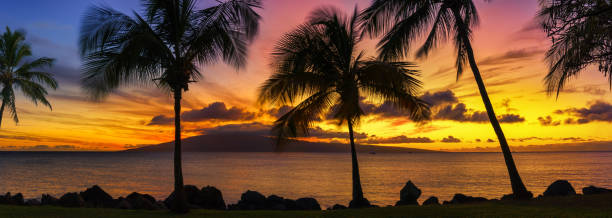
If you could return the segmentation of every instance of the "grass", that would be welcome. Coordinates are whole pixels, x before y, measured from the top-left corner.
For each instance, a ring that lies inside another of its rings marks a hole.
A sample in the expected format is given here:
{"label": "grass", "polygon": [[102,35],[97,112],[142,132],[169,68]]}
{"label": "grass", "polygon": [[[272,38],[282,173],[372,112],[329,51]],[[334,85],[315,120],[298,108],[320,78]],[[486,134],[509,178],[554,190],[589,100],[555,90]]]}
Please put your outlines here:
{"label": "grass", "polygon": [[545,199],[519,202],[505,202],[501,201],[472,204],[436,206],[409,206],[362,209],[353,209],[330,211],[229,211],[193,210],[189,213],[184,215],[176,215],[166,211],[152,211],[130,210],[86,208],[38,207],[32,207],[0,205],[0,217],[50,217],[84,217],[89,218],[124,217],[128,218],[145,217],[178,217],[182,218],[199,217],[612,217],[612,193],[603,195],[579,196],[549,198]]}

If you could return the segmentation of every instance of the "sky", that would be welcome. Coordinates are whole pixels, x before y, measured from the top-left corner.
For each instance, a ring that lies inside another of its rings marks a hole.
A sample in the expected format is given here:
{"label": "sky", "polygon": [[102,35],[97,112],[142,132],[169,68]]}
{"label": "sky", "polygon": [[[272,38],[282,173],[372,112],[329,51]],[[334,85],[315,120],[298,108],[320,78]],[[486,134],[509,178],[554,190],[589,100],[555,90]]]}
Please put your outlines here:
{"label": "sky", "polygon": [[[6,1],[0,9],[0,32],[4,32],[4,26],[25,31],[35,57],[50,57],[56,59],[55,65],[47,71],[53,72],[60,86],[57,90],[50,90],[48,98],[54,109],[34,105],[18,93],[17,105],[20,122],[15,125],[6,113],[0,131],[0,150],[121,150],[173,140],[173,100],[169,94],[156,89],[154,85],[122,87],[101,102],[92,101],[82,90],[79,83],[81,63],[77,43],[80,22],[86,9],[94,5],[106,5],[126,13],[139,12],[141,8],[139,0],[55,0]],[[570,83],[558,98],[545,93],[543,79],[547,72],[545,52],[551,43],[539,28],[535,16],[539,6],[535,0],[497,0],[489,2],[475,0],[482,23],[474,30],[473,43],[475,55],[494,107],[511,146],[605,143],[612,140],[609,131],[612,127],[612,108],[609,87],[603,75],[594,68],[588,68]],[[284,0],[263,0],[263,9],[258,11],[262,17],[260,33],[250,46],[247,67],[238,70],[220,63],[201,67],[205,78],[191,85],[183,100],[183,137],[187,137],[221,131],[236,131],[267,130],[272,122],[286,109],[256,104],[257,89],[273,72],[270,67],[270,55],[275,43],[281,36],[303,22],[312,10],[325,5],[335,6],[349,13],[356,7],[363,10],[371,0],[314,0],[310,1]],[[382,102],[365,99],[362,106],[368,114],[356,129],[358,143],[440,150],[449,150],[496,147],[498,143],[487,117],[471,71],[467,71],[457,80],[454,65],[453,45],[445,42],[426,58],[418,60],[409,55],[405,60],[415,62],[422,74],[420,78],[424,83],[421,97],[433,104],[434,117],[429,123],[415,124],[403,114],[393,110]],[[348,135],[346,128],[329,121],[323,121],[313,127],[311,136],[306,140],[336,142],[345,142]],[[359,45],[370,55],[376,55],[376,38]],[[199,9],[211,6],[215,1],[204,0],[199,2]]]}

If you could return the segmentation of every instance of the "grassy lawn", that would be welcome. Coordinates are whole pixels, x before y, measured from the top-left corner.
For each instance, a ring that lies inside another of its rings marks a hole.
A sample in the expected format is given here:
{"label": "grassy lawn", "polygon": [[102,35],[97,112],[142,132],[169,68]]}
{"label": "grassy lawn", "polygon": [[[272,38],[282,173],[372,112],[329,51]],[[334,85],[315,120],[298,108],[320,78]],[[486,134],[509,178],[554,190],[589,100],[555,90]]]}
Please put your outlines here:
{"label": "grassy lawn", "polygon": [[587,196],[589,197],[580,196],[555,198],[522,202],[491,202],[476,204],[436,206],[410,206],[348,210],[326,211],[228,211],[194,210],[185,215],[174,215],[167,211],[151,211],[129,210],[84,208],[38,207],[12,206],[0,205],[0,217],[84,217],[88,218],[105,217],[205,217],[612,217],[612,195]]}

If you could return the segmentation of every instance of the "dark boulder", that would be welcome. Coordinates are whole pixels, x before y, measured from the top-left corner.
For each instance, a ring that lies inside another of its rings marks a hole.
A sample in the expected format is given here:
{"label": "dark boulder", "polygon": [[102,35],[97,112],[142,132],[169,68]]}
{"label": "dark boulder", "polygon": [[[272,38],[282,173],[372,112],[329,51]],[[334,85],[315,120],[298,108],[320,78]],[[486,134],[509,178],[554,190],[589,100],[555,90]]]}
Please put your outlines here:
{"label": "dark boulder", "polygon": [[445,200],[444,204],[455,204],[474,203],[488,201],[488,199],[481,197],[476,197],[468,196],[458,193],[457,195],[456,193],[450,202],[446,201]]}
{"label": "dark boulder", "polygon": [[132,206],[128,200],[122,197],[121,196],[118,200],[118,205],[117,203],[116,208],[121,209],[132,209]]}
{"label": "dark boulder", "polygon": [[30,206],[40,206],[41,204],[41,202],[37,199],[29,199],[25,201],[25,205]]}
{"label": "dark boulder", "polygon": [[334,204],[333,206],[327,209],[328,210],[338,210],[347,209],[347,207],[343,205],[339,204]]}
{"label": "dark boulder", "polygon": [[582,191],[584,195],[600,194],[607,193],[612,193],[612,190],[604,188],[602,188],[594,186],[583,187]]}
{"label": "dark boulder", "polygon": [[84,192],[80,192],[80,195],[85,202],[86,207],[105,207],[109,208],[114,206],[115,202],[113,198],[107,193],[98,186],[96,185],[95,185],[90,188],[86,189]]}
{"label": "dark boulder", "polygon": [[296,202],[298,209],[303,210],[321,210],[320,204],[318,203],[316,199],[312,198],[299,198],[301,199],[297,199]]}
{"label": "dark boulder", "polygon": [[432,196],[430,197],[424,201],[422,205],[440,205],[438,198],[434,196]]}
{"label": "dark boulder", "polygon": [[367,208],[371,207],[371,205],[367,198],[361,198],[363,199],[351,200],[349,203],[349,208]]}
{"label": "dark boulder", "polygon": [[286,210],[299,210],[299,209],[295,200],[289,199],[284,199],[284,204],[286,208]]}
{"label": "dark boulder", "polygon": [[59,199],[58,204],[64,207],[81,207],[85,206],[85,203],[82,197],[78,194],[74,192],[72,193],[67,193],[65,194]]}
{"label": "dark boulder", "polygon": [[205,209],[209,209],[224,210],[226,209],[225,201],[224,200],[222,194],[220,190],[212,186],[207,186],[203,188],[202,188],[199,194],[199,196],[198,205]]}
{"label": "dark boulder", "polygon": [[418,205],[418,201],[417,201],[421,194],[421,190],[417,187],[410,181],[409,180],[401,190],[400,193],[400,201],[396,202],[396,206],[405,205]]}
{"label": "dark boulder", "polygon": [[570,183],[566,180],[557,180],[550,185],[543,194],[544,197],[555,196],[560,196],[575,195],[576,193],[574,189]]}
{"label": "dark boulder", "polygon": [[23,195],[20,193],[15,194],[17,195],[11,196],[11,199],[10,197],[11,204],[16,205],[24,205],[25,202],[24,201]]}
{"label": "dark boulder", "polygon": [[266,197],[260,193],[259,192],[247,190],[247,192],[243,193],[239,202],[238,203],[238,207],[242,210],[260,210],[265,209],[266,199]]}
{"label": "dark boulder", "polygon": [[41,201],[41,205],[59,205],[59,200],[56,198],[50,195],[46,194],[42,194]]}
{"label": "dark boulder", "polygon": [[265,208],[269,210],[287,210],[287,208],[285,204],[285,199],[276,195],[271,195],[267,197],[265,203]]}
{"label": "dark boulder", "polygon": [[142,194],[135,192],[133,192],[125,198],[129,203],[130,204],[132,209],[141,209],[150,210],[161,209],[157,206],[155,198],[147,194]]}
{"label": "dark boulder", "polygon": [[[190,185],[185,185],[184,187],[185,197],[188,204],[190,208],[194,208],[196,204],[194,202],[199,201],[199,190],[196,186]],[[164,201],[165,206],[168,208],[172,208],[174,203],[175,197],[175,192],[173,191]]]}

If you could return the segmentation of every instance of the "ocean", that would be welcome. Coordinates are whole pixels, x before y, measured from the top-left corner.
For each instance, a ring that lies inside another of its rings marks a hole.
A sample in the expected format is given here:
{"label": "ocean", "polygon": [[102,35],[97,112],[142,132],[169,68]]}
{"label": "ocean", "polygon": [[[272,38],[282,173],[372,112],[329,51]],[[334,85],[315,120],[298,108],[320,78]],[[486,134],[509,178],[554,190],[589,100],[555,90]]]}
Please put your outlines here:
{"label": "ocean", "polygon": [[[255,190],[267,196],[273,194],[286,198],[315,197],[324,208],[337,203],[347,205],[351,198],[351,162],[349,153],[184,153],[184,183],[199,186],[211,185],[221,190],[226,203],[236,203],[245,190]],[[165,199],[173,189],[172,153],[118,153],[60,152],[0,152],[0,192],[22,193],[27,198],[40,198],[41,194],[48,193],[58,197],[67,192],[78,192],[97,184],[114,197],[125,196],[134,191],[149,194],[161,200]],[[489,198],[499,198],[503,195],[511,192],[507,171],[501,153],[412,153],[396,154],[382,153],[376,154],[358,153],[364,195],[374,204],[384,206],[394,204],[399,198],[399,191],[409,179],[422,190],[420,203],[430,196],[436,196],[441,200],[449,200],[456,193]],[[549,153],[513,153],[518,169],[528,189],[537,196],[543,192],[549,184],[558,179],[568,180],[580,194],[582,187],[590,185],[612,188],[612,152],[553,152]]]}

